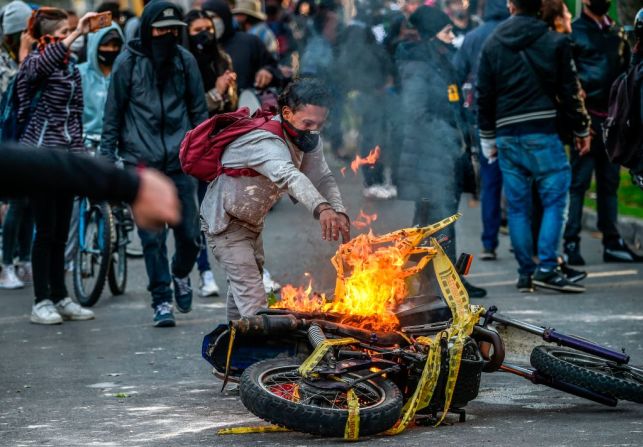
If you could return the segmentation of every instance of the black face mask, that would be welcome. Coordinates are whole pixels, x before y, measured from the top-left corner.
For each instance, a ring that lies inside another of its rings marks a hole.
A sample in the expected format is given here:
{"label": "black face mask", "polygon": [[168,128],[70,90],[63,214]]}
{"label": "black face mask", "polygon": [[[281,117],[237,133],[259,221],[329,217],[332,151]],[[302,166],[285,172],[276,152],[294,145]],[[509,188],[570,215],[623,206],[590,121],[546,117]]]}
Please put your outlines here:
{"label": "black face mask", "polygon": [[318,145],[320,140],[320,131],[309,131],[297,129],[289,122],[282,117],[283,126],[292,142],[303,152],[306,153],[312,152]]}
{"label": "black face mask", "polygon": [[611,4],[611,0],[591,0],[590,5],[587,5],[587,8],[593,13],[599,16],[603,16],[609,11]]}
{"label": "black face mask", "polygon": [[197,54],[206,54],[211,52],[216,49],[216,39],[214,34],[206,30],[207,31],[202,31],[195,35],[189,36],[190,45],[193,52]]}
{"label": "black face mask", "polygon": [[172,33],[168,33],[163,35],[152,38],[152,56],[156,64],[167,62],[173,58],[177,51],[178,38]]}
{"label": "black face mask", "polygon": [[115,60],[119,54],[119,51],[104,51],[98,50],[97,54],[97,58],[100,64],[104,65],[105,66],[112,66]]}

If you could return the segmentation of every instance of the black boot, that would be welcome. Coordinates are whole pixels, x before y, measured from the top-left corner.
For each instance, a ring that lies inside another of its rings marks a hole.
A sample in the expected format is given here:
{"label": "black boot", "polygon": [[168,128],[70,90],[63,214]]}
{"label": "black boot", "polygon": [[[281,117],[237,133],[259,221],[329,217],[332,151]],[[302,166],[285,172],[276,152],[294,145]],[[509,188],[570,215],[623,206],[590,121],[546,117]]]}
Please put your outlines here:
{"label": "black boot", "polygon": [[461,280],[469,296],[469,298],[483,298],[487,296],[487,292],[484,288],[477,287],[468,282],[464,277],[461,277]]}
{"label": "black boot", "polygon": [[578,241],[566,241],[564,244],[564,252],[566,261],[569,265],[580,266],[586,265],[583,258],[580,253],[580,247]]}

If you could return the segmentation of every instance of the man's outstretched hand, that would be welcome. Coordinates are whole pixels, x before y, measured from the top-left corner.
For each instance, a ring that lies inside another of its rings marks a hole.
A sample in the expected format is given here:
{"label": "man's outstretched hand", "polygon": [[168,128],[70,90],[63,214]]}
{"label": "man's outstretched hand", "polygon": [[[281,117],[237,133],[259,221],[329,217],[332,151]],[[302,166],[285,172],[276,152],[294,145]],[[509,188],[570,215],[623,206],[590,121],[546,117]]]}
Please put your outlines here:
{"label": "man's outstretched hand", "polygon": [[343,243],[349,242],[350,238],[350,225],[346,216],[336,212],[330,207],[322,209],[319,213],[319,220],[322,232],[322,239],[330,241],[332,240],[336,241],[339,240],[339,235],[341,234]]}
{"label": "man's outstretched hand", "polygon": [[144,169],[139,172],[139,186],[138,193],[135,200],[132,204],[132,211],[136,222],[139,227],[147,229],[153,229],[162,228],[166,223],[172,226],[178,224],[180,220],[180,204],[178,198],[177,191],[173,183],[166,177],[157,171],[150,169]]}

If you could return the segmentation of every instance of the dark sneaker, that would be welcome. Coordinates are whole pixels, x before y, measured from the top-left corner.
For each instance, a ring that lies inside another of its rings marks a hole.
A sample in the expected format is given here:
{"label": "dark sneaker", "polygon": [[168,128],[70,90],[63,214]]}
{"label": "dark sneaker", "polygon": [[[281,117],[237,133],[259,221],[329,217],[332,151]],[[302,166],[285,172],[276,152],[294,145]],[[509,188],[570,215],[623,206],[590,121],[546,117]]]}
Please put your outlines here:
{"label": "dark sneaker", "polygon": [[177,310],[182,313],[187,313],[191,311],[193,292],[192,293],[191,282],[189,276],[183,278],[179,278],[173,275],[174,293]]}
{"label": "dark sneaker", "polygon": [[617,243],[612,245],[605,246],[603,256],[604,263],[605,262],[638,263],[643,262],[643,256],[639,255],[631,250],[623,240],[619,239]]}
{"label": "dark sneaker", "polygon": [[465,278],[461,277],[461,280],[469,296],[469,298],[483,298],[487,296],[487,292],[485,289],[477,287],[468,282]]}
{"label": "dark sneaker", "polygon": [[587,276],[587,272],[581,270],[577,270],[570,267],[564,261],[558,265],[563,275],[571,282],[576,283],[586,278]]}
{"label": "dark sneaker", "polygon": [[585,287],[581,285],[574,283],[567,279],[559,269],[555,269],[551,271],[545,271],[538,269],[533,276],[533,284],[538,287],[554,290],[562,292],[577,293],[585,292]]}
{"label": "dark sneaker", "polygon": [[517,288],[520,292],[525,293],[529,293],[534,292],[533,282],[532,280],[532,276],[527,274],[523,275],[521,274],[516,285]]}
{"label": "dark sneaker", "polygon": [[154,316],[154,327],[174,327],[176,324],[172,309],[171,303],[164,302],[156,306]]}
{"label": "dark sneaker", "polygon": [[583,258],[580,253],[580,247],[578,242],[571,241],[564,244],[564,253],[566,258],[566,262],[571,265],[580,266],[586,265]]}
{"label": "dark sneaker", "polygon": [[484,249],[480,257],[481,260],[488,261],[496,260],[497,256],[495,250],[489,249]]}

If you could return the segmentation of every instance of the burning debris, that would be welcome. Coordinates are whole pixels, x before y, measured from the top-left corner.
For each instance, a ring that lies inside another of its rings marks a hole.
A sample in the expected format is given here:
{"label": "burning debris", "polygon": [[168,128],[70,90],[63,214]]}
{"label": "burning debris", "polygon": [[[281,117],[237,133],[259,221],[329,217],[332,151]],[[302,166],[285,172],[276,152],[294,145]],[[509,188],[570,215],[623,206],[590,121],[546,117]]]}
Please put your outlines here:
{"label": "burning debris", "polygon": [[378,216],[376,213],[370,214],[365,213],[362,209],[358,216],[352,223],[357,229],[364,229],[370,227],[371,223],[377,220]]}
{"label": "burning debris", "polygon": [[366,165],[374,165],[380,157],[381,151],[380,147],[376,146],[374,149],[369,152],[368,156],[363,159],[360,155],[356,155],[355,159],[351,163],[350,167],[354,173],[357,173],[360,167]]}
{"label": "burning debris", "polygon": [[[431,246],[418,246],[426,238],[456,221],[461,215],[457,214],[428,227],[403,229],[380,236],[376,236],[371,232],[359,235],[349,242],[341,246],[331,261],[337,272],[337,277],[334,297],[330,299],[324,295],[313,292],[312,281],[306,289],[289,285],[282,287],[281,299],[270,307],[303,312],[321,312],[341,315],[341,323],[369,330],[390,331],[399,329],[399,321],[395,314],[396,309],[404,302],[408,295],[407,279],[422,270],[437,253],[436,248]],[[420,259],[413,265],[408,262],[411,255],[417,255]]]}

